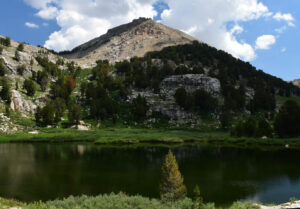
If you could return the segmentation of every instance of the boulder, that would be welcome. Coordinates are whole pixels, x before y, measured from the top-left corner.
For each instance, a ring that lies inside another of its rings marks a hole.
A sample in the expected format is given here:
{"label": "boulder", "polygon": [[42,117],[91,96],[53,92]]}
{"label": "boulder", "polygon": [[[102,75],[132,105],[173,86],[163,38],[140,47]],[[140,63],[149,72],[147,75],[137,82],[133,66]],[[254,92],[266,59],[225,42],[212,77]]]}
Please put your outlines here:
{"label": "boulder", "polygon": [[29,132],[29,134],[36,135],[40,133],[36,130],[34,131]]}

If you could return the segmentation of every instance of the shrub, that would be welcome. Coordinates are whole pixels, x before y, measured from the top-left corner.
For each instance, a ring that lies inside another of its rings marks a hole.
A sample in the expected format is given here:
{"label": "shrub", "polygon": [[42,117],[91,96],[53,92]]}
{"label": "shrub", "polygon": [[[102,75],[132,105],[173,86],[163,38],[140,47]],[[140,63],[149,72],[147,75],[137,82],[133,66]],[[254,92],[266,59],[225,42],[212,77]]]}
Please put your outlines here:
{"label": "shrub", "polygon": [[223,128],[229,128],[231,125],[232,120],[232,116],[230,112],[228,111],[223,112],[220,116],[220,120],[221,126]]}
{"label": "shrub", "polygon": [[133,115],[136,120],[141,120],[145,118],[148,110],[149,108],[147,104],[147,102],[145,98],[140,95],[138,95],[138,97],[132,100],[134,101],[132,102],[133,108]]}
{"label": "shrub", "polygon": [[69,107],[68,120],[69,118],[69,123],[78,125],[80,120],[81,120],[82,116],[82,107],[79,105],[73,105],[73,107],[72,105],[70,109]]}
{"label": "shrub", "polygon": [[187,191],[186,187],[183,183],[184,180],[179,170],[179,167],[175,157],[171,151],[165,156],[165,161],[162,167],[162,177],[159,189],[160,190],[160,194],[162,198],[166,197],[171,200],[185,199]]}
{"label": "shrub", "polygon": [[256,135],[258,137],[264,137],[262,136],[272,137],[272,133],[273,131],[271,126],[265,118],[260,118],[258,122],[258,124],[256,132],[255,136]]}
{"label": "shrub", "polygon": [[188,96],[186,90],[184,88],[181,88],[177,89],[175,94],[174,96],[177,104],[182,107],[185,108],[186,108],[186,103]]}
{"label": "shrub", "polygon": [[233,136],[240,137],[244,136],[249,137],[264,137],[262,136],[272,137],[273,128],[272,130],[272,128],[265,118],[261,118],[258,120],[257,120],[253,117],[249,117],[247,120],[243,121],[239,121],[231,131],[231,135]]}
{"label": "shrub", "polygon": [[289,100],[284,103],[284,104],[280,109],[275,119],[274,128],[279,137],[296,137],[300,135],[300,107],[295,101]]}
{"label": "shrub", "polygon": [[4,77],[1,81],[2,89],[0,93],[1,99],[5,101],[8,105],[11,101],[11,93],[10,86],[8,82],[7,78]]}
{"label": "shrub", "polygon": [[16,49],[14,58],[16,61],[20,61],[20,55],[18,51]]}
{"label": "shrub", "polygon": [[23,76],[25,71],[26,71],[26,65],[22,64],[24,65],[19,65],[17,68],[17,73],[22,76]]}
{"label": "shrub", "polygon": [[3,47],[0,46],[0,55],[2,55],[3,51]]}
{"label": "shrub", "polygon": [[0,44],[4,46],[10,47],[11,43],[11,41],[9,37],[1,38],[0,36]]}
{"label": "shrub", "polygon": [[6,67],[2,58],[0,58],[0,76],[4,76],[6,72]]}
{"label": "shrub", "polygon": [[24,81],[23,88],[27,91],[27,95],[30,96],[34,96],[34,95],[36,91],[36,86],[34,82],[34,81],[27,79]]}
{"label": "shrub", "polygon": [[20,43],[17,48],[17,50],[22,52],[23,50],[24,52],[24,44],[22,43]]}
{"label": "shrub", "polygon": [[204,90],[201,89],[196,91],[193,94],[195,105],[195,107],[201,111],[202,112],[213,112],[217,109],[218,105],[218,100],[213,97],[207,92]]}

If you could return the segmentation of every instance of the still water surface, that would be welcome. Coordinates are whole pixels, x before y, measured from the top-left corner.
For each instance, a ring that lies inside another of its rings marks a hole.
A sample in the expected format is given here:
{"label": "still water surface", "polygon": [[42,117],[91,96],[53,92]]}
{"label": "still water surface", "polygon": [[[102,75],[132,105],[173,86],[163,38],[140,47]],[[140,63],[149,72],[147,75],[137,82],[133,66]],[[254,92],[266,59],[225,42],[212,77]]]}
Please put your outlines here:
{"label": "still water surface", "polygon": [[[158,188],[160,177],[160,169],[165,155],[169,148],[153,146],[127,147],[106,147],[89,144],[0,144],[0,197],[13,198],[25,201],[47,200],[82,194],[91,195],[123,191],[129,194],[138,194],[151,197],[158,197]],[[300,198],[300,151],[294,150],[274,150],[270,151],[201,145],[188,145],[171,149],[176,156],[188,190],[192,191],[197,183],[206,202],[214,202],[218,205],[226,205],[237,200],[251,200],[266,203],[281,203],[287,201],[292,197]]]}

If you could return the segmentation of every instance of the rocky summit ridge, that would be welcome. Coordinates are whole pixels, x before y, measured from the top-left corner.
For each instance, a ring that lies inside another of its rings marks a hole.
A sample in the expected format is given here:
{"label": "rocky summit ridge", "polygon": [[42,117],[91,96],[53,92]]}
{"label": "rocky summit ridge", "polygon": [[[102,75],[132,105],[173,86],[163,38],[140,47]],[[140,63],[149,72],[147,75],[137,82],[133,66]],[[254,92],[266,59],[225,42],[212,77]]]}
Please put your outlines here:
{"label": "rocky summit ridge", "polygon": [[179,30],[173,29],[150,19],[144,18],[140,18],[132,21],[131,23],[125,24],[109,30],[106,34],[94,39],[75,48],[71,51],[59,53],[64,57],[76,62],[83,67],[91,67],[98,60],[108,60],[113,63],[134,57],[143,57],[148,51],[159,51],[165,47],[190,43],[196,39]]}

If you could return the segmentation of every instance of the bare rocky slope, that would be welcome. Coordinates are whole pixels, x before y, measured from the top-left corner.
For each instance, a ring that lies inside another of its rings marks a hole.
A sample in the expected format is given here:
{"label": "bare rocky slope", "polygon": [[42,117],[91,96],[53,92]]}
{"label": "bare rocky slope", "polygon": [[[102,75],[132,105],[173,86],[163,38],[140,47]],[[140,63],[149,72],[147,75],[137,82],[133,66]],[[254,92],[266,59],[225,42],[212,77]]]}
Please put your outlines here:
{"label": "bare rocky slope", "polygon": [[62,52],[61,55],[68,59],[75,60],[82,68],[93,66],[97,60],[104,60],[106,59],[113,63],[134,57],[143,57],[148,51],[158,51],[166,47],[171,46],[190,43],[196,39],[178,30],[166,26],[156,22],[151,19],[141,18],[133,21],[133,22],[108,30],[107,34],[103,35],[77,47],[69,52]]}
{"label": "bare rocky slope", "polygon": [[[63,58],[52,53],[46,49],[41,47],[34,46],[24,43],[24,51],[18,51],[17,49],[20,43],[12,40],[11,39],[9,47],[0,45],[2,51],[0,54],[0,60],[3,64],[6,72],[4,77],[8,80],[11,91],[11,101],[8,105],[12,113],[11,117],[15,116],[20,119],[21,118],[32,118],[38,105],[43,106],[47,98],[48,91],[43,92],[38,88],[36,94],[32,97],[28,97],[25,90],[23,88],[23,84],[26,79],[31,78],[33,74],[43,69],[36,60],[36,57],[47,57],[51,62],[55,63],[59,59]],[[4,101],[0,99],[0,132],[5,133],[10,133],[27,128],[15,124],[13,120],[9,117],[5,115],[5,109],[7,105]],[[15,56],[16,50],[20,56],[19,60],[15,60]],[[23,73],[20,73],[18,69],[21,68],[25,69]],[[2,35],[0,38],[4,38]],[[0,84],[0,90],[2,87]],[[64,67],[60,66],[62,68]]]}

